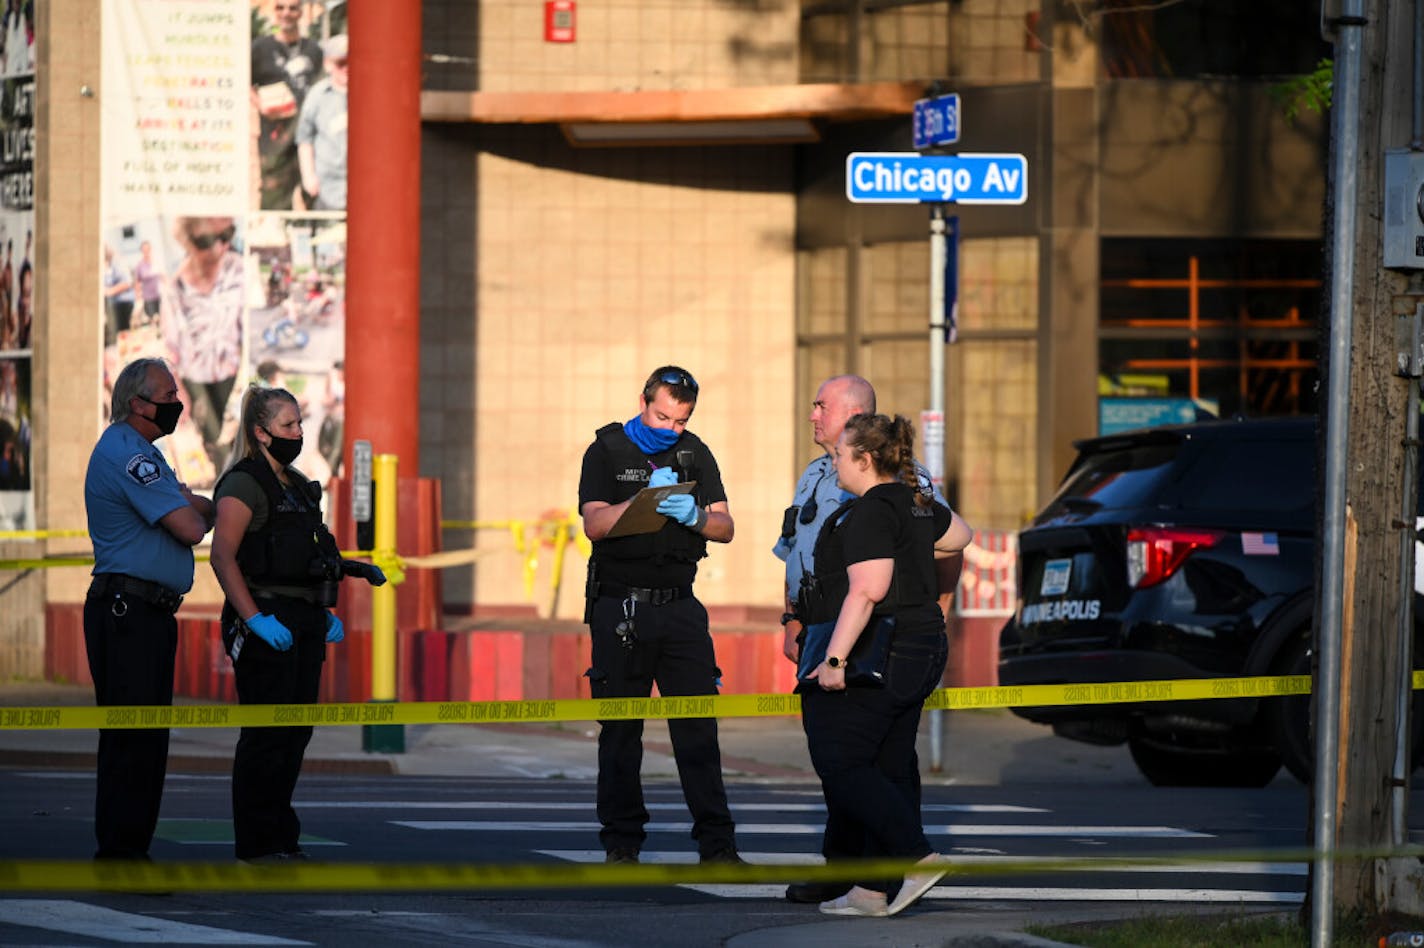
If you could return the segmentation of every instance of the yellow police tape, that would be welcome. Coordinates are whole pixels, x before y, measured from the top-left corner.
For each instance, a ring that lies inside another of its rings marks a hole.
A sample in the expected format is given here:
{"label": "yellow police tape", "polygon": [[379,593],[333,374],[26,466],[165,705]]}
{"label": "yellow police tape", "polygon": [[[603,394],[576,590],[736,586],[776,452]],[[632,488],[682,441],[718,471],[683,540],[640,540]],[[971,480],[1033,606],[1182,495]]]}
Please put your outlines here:
{"label": "yellow police tape", "polygon": [[[340,703],[312,704],[62,707],[0,707],[0,731],[111,728],[288,726],[462,724],[716,717],[721,718],[795,715],[800,712],[800,697],[792,693],[673,697],[488,701]],[[1309,675],[940,689],[924,703],[928,709],[973,709],[1265,697],[1307,694],[1311,689]],[[1415,688],[1424,687],[1424,672],[1415,672]]]}
{"label": "yellow police tape", "polygon": [[[797,864],[590,864],[584,863],[508,864],[434,863],[342,864],[295,862],[256,865],[230,862],[193,862],[163,863],[79,860],[0,860],[0,891],[143,891],[166,890],[203,891],[408,891],[552,889],[710,884],[757,884],[798,882],[847,882],[872,878],[895,878],[920,867],[907,860],[876,859]],[[1304,849],[1194,851],[1119,857],[1046,856],[1042,857],[973,857],[948,861],[945,878],[998,876],[1231,863],[1306,863],[1322,857],[1337,861],[1352,859],[1419,858],[1424,849],[1410,846],[1385,851],[1343,850],[1319,853]]]}

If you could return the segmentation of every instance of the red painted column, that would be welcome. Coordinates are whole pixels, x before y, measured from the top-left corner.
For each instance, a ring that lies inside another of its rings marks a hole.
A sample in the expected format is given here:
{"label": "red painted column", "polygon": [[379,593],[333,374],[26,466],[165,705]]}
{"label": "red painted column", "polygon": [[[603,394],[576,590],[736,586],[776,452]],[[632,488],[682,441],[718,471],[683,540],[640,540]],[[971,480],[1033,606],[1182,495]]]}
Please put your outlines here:
{"label": "red painted column", "polygon": [[375,454],[397,454],[401,480],[419,476],[419,363],[421,3],[360,0],[347,4],[350,47],[346,327],[346,378],[345,470],[350,471],[352,440],[370,440]]}

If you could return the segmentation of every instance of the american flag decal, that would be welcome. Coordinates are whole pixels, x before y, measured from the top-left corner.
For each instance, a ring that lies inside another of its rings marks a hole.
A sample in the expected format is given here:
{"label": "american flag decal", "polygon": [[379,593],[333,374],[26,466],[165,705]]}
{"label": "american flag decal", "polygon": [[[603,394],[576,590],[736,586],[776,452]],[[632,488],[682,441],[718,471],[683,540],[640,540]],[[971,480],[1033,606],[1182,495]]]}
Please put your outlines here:
{"label": "american flag decal", "polygon": [[1242,544],[1242,552],[1246,555],[1256,555],[1277,556],[1280,552],[1277,533],[1251,533],[1247,532],[1241,534]]}

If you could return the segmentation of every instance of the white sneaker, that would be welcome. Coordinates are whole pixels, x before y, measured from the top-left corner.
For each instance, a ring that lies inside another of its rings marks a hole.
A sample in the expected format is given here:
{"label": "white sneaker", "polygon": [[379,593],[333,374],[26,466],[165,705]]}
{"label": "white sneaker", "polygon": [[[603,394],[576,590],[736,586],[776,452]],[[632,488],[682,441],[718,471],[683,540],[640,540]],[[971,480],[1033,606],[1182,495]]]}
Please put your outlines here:
{"label": "white sneaker", "polygon": [[915,902],[931,889],[949,871],[950,865],[948,857],[936,853],[932,853],[918,861],[916,865],[927,868],[907,874],[898,893],[888,909],[887,915],[894,916]]}
{"label": "white sneaker", "polygon": [[820,903],[819,909],[822,914],[859,917],[884,917],[888,915],[886,898],[884,894],[856,886],[844,895],[832,900]]}

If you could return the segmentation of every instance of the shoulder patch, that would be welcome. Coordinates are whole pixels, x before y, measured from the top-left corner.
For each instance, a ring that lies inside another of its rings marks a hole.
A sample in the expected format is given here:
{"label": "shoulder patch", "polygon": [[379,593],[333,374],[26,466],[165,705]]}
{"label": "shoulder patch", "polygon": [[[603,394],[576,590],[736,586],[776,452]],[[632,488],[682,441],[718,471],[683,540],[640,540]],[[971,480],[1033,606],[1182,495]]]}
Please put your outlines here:
{"label": "shoulder patch", "polygon": [[127,462],[126,471],[138,484],[146,486],[159,480],[162,474],[161,470],[156,462],[151,457],[141,454],[136,454]]}

